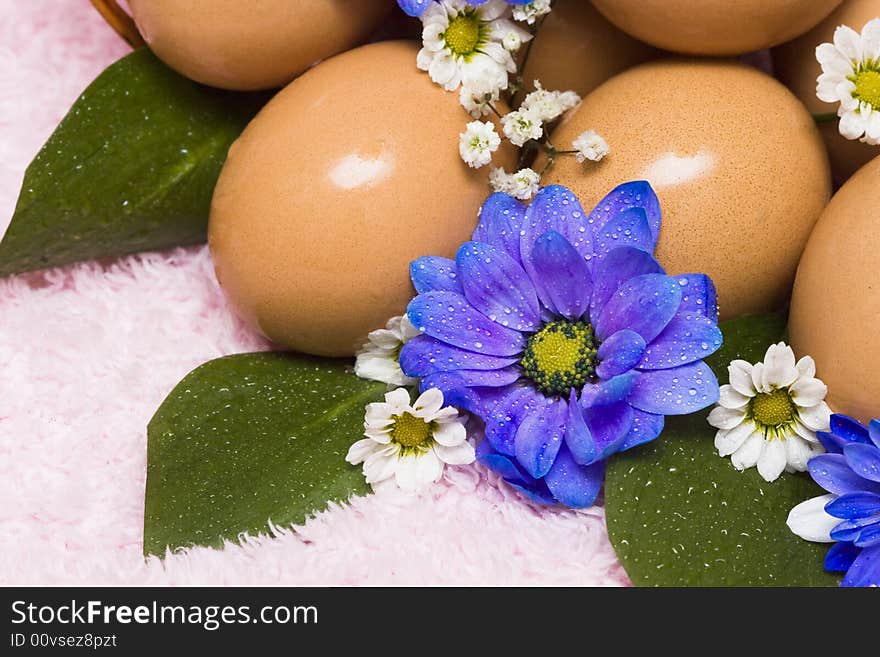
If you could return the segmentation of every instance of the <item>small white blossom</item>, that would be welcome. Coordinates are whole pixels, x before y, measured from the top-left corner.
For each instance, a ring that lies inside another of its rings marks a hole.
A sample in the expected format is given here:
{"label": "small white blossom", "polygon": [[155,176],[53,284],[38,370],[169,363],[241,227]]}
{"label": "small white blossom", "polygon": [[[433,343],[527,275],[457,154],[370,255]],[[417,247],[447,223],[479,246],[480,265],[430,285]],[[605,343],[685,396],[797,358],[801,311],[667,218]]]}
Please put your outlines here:
{"label": "small white blossom", "polygon": [[490,122],[473,121],[467,124],[466,131],[460,134],[459,150],[462,159],[472,168],[479,168],[491,163],[492,155],[500,146],[501,140],[495,129],[494,125]]}
{"label": "small white blossom", "polygon": [[846,139],[857,140],[874,145],[880,145],[880,17],[866,23],[860,35],[848,26],[839,26],[834,34],[833,43],[822,43],[816,50],[816,56],[823,69],[817,81],[817,95],[820,100],[829,103],[838,103],[839,131]]}
{"label": "small white blossom", "polygon": [[502,38],[502,44],[508,52],[515,53],[520,49],[523,43],[521,35],[516,31],[510,31]]}
{"label": "small white blossom", "polygon": [[513,6],[513,16],[514,20],[531,24],[535,23],[536,19],[551,12],[551,0],[535,0],[526,4]]}
{"label": "small white blossom", "polygon": [[520,106],[520,110],[528,110],[538,116],[543,123],[549,123],[560,117],[563,113],[576,106],[581,100],[580,96],[572,91],[548,91],[543,88],[539,80],[534,81],[535,90],[527,95]]}
{"label": "small white blossom", "polygon": [[411,405],[410,393],[402,387],[385,394],[385,402],[367,404],[364,425],[366,438],[355,442],[348,451],[346,460],[353,465],[363,463],[363,471],[367,482],[374,486],[392,482],[405,491],[417,492],[440,479],[446,464],[461,465],[475,461],[475,450],[468,441],[464,422],[454,407],[443,407],[443,393],[436,389],[428,389]]}
{"label": "small white blossom", "polygon": [[543,124],[539,116],[533,111],[520,109],[509,113],[502,118],[503,131],[509,140],[515,145],[520,147],[530,140],[536,140],[541,138],[543,134]]}
{"label": "small white blossom", "polygon": [[500,90],[489,88],[479,83],[471,85],[462,85],[460,92],[460,103],[473,118],[478,119],[490,114],[493,111],[491,105],[498,101],[500,97]]}
{"label": "small white blossom", "polygon": [[815,377],[815,362],[807,355],[796,363],[794,352],[783,342],[768,347],[764,360],[753,365],[743,360],[734,360],[729,366],[730,383],[721,387],[719,403],[709,414],[708,423],[719,429],[715,438],[715,446],[722,457],[730,456],[735,469],[743,470],[757,465],[759,474],[768,482],[776,480],[783,471],[804,472],[810,458],[824,451],[816,435],[816,431],[828,431],[830,427],[830,409],[824,400],[827,390],[825,384]]}
{"label": "small white blossom", "polygon": [[355,368],[356,375],[365,379],[374,380],[396,386],[414,385],[418,380],[407,376],[401,370],[398,359],[401,348],[411,339],[419,334],[418,330],[412,325],[406,315],[391,318],[387,323],[385,329],[379,329],[371,332],[368,336],[368,340],[357,354]]}
{"label": "small white blossom", "polygon": [[571,145],[578,152],[574,155],[579,163],[583,163],[588,160],[594,162],[599,162],[610,153],[610,148],[606,141],[594,130],[588,130],[580,135]]}
{"label": "small white blossom", "polygon": [[494,192],[502,192],[521,200],[528,200],[538,191],[540,182],[540,175],[530,168],[524,168],[512,174],[507,173],[503,168],[493,168],[489,177],[490,186]]}

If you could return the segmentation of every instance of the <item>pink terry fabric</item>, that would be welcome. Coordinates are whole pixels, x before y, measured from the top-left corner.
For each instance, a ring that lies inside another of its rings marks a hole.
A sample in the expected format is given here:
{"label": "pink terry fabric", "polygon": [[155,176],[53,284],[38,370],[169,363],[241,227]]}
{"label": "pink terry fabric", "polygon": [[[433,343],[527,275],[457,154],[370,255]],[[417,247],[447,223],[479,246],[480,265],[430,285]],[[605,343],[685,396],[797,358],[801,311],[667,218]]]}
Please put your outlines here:
{"label": "pink terry fabric", "polygon": [[[144,561],[141,550],[147,421],[165,396],[188,371],[211,358],[270,347],[235,319],[217,286],[205,247],[129,257],[104,267],[91,263],[0,281],[0,584],[424,584],[624,585],[628,582],[608,541],[601,507],[581,512],[540,509],[525,503],[478,466],[459,468],[422,497],[370,496],[327,509],[301,527],[277,529],[274,537],[250,538],[222,550],[194,549]],[[29,0],[0,3],[0,232],[8,224],[26,165],[87,83],[128,49],[84,0]]]}

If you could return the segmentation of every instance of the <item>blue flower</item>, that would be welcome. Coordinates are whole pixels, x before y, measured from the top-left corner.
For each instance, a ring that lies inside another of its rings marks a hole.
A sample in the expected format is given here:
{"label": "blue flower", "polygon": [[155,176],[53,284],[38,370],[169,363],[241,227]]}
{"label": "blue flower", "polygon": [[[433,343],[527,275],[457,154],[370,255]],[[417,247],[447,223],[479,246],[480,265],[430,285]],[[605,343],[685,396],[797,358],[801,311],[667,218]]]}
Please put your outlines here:
{"label": "blue flower", "polygon": [[827,452],[811,459],[808,466],[811,477],[830,494],[808,500],[794,508],[788,518],[789,527],[797,534],[806,539],[820,542],[835,542],[825,557],[825,570],[846,572],[841,586],[880,586],[880,420],[875,419],[866,427],[850,417],[837,414],[831,416],[830,432],[816,432]]}
{"label": "blue flower", "polygon": [[690,414],[718,400],[718,381],[703,359],[721,346],[715,290],[710,278],[699,273],[668,277],[653,255],[661,224],[659,201],[647,182],[632,182],[616,188],[588,215],[572,192],[560,185],[543,188],[528,207],[506,194],[494,193],[483,206],[473,240],[460,247],[455,260],[429,256],[412,262],[411,276],[418,295],[407,308],[410,320],[421,333],[404,347],[399,358],[405,374],[420,378],[422,389],[439,388],[449,402],[480,416],[486,424],[486,438],[478,451],[480,460],[533,500],[577,507],[591,506],[600,490],[607,456],[656,439],[663,428],[665,415]]}
{"label": "blue flower", "polygon": [[[415,17],[419,17],[431,2],[440,1],[438,0],[398,0],[398,4],[403,11],[410,16]],[[528,4],[532,0],[506,0],[507,4],[520,5]],[[474,5],[486,4],[487,0],[467,0],[467,4]]]}

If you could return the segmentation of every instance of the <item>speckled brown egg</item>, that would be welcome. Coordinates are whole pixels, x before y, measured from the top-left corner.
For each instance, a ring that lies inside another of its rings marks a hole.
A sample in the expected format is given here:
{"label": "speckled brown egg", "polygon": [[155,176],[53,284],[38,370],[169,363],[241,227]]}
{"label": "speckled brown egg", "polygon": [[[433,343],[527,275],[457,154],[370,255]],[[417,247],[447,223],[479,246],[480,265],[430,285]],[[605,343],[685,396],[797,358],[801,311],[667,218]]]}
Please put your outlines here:
{"label": "speckled brown egg", "polygon": [[840,4],[840,0],[593,0],[593,4],[613,23],[623,30],[641,40],[667,50],[693,55],[735,55],[770,47],[794,38],[812,28]]}
{"label": "speckled brown egg", "polygon": [[595,128],[608,142],[612,152],[601,162],[579,164],[573,157],[560,157],[543,181],[571,187],[588,209],[621,182],[642,179],[651,182],[662,204],[663,220],[656,257],[672,273],[705,272],[712,277],[718,289],[722,318],[726,318],[778,309],[787,302],[798,260],[813,226],[831,194],[827,157],[817,130],[809,114],[784,86],[757,70],[731,62],[712,60],[667,60],[646,64],[614,77],[594,91],[554,132],[551,139],[559,149],[568,148],[580,133]]}
{"label": "speckled brown egg", "polygon": [[880,341],[877,330],[880,317],[880,269],[877,264],[880,242],[880,156],[863,167],[838,191],[817,223],[801,259],[791,304],[790,327],[791,344],[798,356],[810,355],[816,360],[817,374],[828,386],[828,402],[834,411],[853,416],[864,422],[880,416]]}
{"label": "speckled brown egg", "polygon": [[196,81],[225,89],[252,90],[282,86],[316,62],[362,43],[389,12],[394,3],[389,0],[128,0],[137,26],[152,50],[169,66]]}
{"label": "speckled brown egg", "polygon": [[[418,47],[410,42],[385,42],[356,49],[321,63],[286,87],[260,112],[231,149],[214,193],[209,228],[209,242],[219,282],[241,315],[277,344],[316,355],[344,356],[353,354],[370,330],[383,326],[388,318],[402,313],[413,294],[409,278],[409,262],[423,255],[454,256],[459,245],[468,240],[476,224],[479,208],[488,195],[488,167],[474,171],[463,163],[458,152],[459,136],[469,120],[456,95],[436,86],[414,65]],[[512,169],[516,157],[512,149],[496,152],[496,164]]]}
{"label": "speckled brown egg", "polygon": [[[773,54],[775,69],[778,76],[813,113],[836,113],[837,106],[820,101],[816,95],[817,79],[821,72],[821,68],[816,58],[815,50],[821,43],[832,42],[835,29],[841,25],[847,25],[859,32],[869,20],[880,17],[880,0],[847,0],[827,18],[812,30],[793,41],[774,49]],[[821,124],[820,130],[827,147],[835,180],[840,183],[844,182],[858,169],[880,153],[878,147],[847,139],[841,136],[836,122]]]}
{"label": "speckled brown egg", "polygon": [[657,56],[658,51],[626,34],[607,21],[590,3],[582,0],[556,0],[553,5],[553,11],[546,16],[535,39],[531,45],[527,62],[523,74],[523,79],[528,91],[533,89],[533,80],[538,79],[546,89],[573,90],[583,96],[617,73]]}

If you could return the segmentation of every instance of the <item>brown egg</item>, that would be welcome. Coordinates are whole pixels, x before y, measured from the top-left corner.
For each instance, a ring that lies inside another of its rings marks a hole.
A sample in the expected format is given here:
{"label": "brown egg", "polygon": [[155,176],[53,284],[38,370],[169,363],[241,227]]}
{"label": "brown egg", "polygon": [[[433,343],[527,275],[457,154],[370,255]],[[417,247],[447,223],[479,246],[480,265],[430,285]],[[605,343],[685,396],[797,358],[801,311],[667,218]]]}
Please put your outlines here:
{"label": "brown egg", "polygon": [[139,29],[152,50],[169,66],[196,81],[225,89],[252,90],[282,86],[316,62],[362,43],[389,12],[394,3],[389,0],[128,0]]}
{"label": "brown egg", "polygon": [[842,0],[695,0],[593,0],[593,4],[613,23],[623,30],[641,40],[667,50],[695,55],[736,55],[773,46],[793,38],[812,28],[835,8]]}
{"label": "brown egg", "polygon": [[[835,29],[841,25],[847,25],[859,32],[869,20],[880,17],[880,0],[847,0],[827,18],[812,30],[795,40],[774,49],[773,54],[775,69],[778,76],[814,114],[836,113],[837,106],[820,101],[816,95],[817,79],[821,72],[821,68],[816,58],[815,50],[821,43],[832,42]],[[841,136],[836,122],[821,124],[820,129],[828,150],[834,177],[837,182],[843,183],[858,169],[880,153],[878,147],[847,139]]]}
{"label": "brown egg", "polygon": [[828,402],[834,411],[853,416],[864,422],[880,416],[880,341],[876,335],[880,316],[880,270],[876,264],[880,247],[880,232],[877,228],[880,217],[880,156],[857,172],[835,195],[816,225],[801,259],[791,304],[790,327],[791,344],[798,356],[810,355],[816,360],[817,374],[828,386]]}
{"label": "brown egg", "polygon": [[554,132],[551,139],[558,149],[566,149],[584,130],[595,129],[608,141],[611,152],[602,162],[579,164],[574,158],[562,156],[544,178],[543,184],[560,183],[574,190],[588,210],[619,183],[641,179],[651,182],[662,204],[663,220],[657,252],[658,259],[673,274],[704,272],[712,277],[718,289],[722,318],[770,311],[785,305],[804,245],[830,194],[828,161],[814,123],[801,104],[781,84],[761,72],[733,62],[714,60],[666,60],[643,65],[619,75],[597,88]]}
{"label": "brown egg", "polygon": [[553,90],[573,90],[582,95],[587,94],[613,75],[656,56],[657,50],[632,38],[612,25],[588,2],[581,0],[556,0],[553,5],[553,11],[548,14],[530,48],[529,56],[523,72],[523,79],[527,90],[533,90],[533,80],[538,79],[545,88]]}
{"label": "brown egg", "polygon": [[[370,330],[383,326],[388,318],[402,313],[413,294],[409,278],[409,262],[423,255],[454,256],[459,245],[468,240],[476,224],[479,207],[488,195],[488,167],[476,171],[463,164],[458,152],[459,136],[470,119],[459,104],[458,94],[445,92],[415,67],[416,44],[397,41],[368,45],[325,61],[290,84],[261,111],[231,149],[214,194],[209,229],[209,242],[219,282],[241,314],[275,343],[311,354],[337,356],[352,355]],[[513,169],[516,154],[510,149],[496,152],[495,163]]]}

